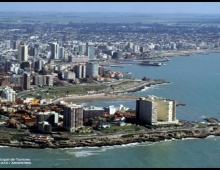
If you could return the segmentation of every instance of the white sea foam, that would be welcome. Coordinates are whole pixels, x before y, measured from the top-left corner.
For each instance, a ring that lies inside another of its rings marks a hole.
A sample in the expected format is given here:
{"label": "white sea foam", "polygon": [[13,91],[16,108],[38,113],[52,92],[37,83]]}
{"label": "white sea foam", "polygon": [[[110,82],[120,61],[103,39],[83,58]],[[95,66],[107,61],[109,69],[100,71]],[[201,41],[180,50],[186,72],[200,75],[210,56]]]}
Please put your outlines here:
{"label": "white sea foam", "polygon": [[69,159],[58,159],[60,158],[56,159],[57,160],[62,161],[71,160]]}
{"label": "white sea foam", "polygon": [[151,87],[147,87],[145,86],[144,88],[139,91],[145,91],[149,89]]}
{"label": "white sea foam", "polygon": [[167,142],[175,140],[176,139],[166,139],[163,141],[160,142]]}
{"label": "white sea foam", "polygon": [[198,138],[182,138],[182,140],[189,140],[196,139]]}
{"label": "white sea foam", "polygon": [[206,116],[201,116],[198,118],[206,118]]}
{"label": "white sea foam", "polygon": [[100,154],[100,153],[104,151],[67,151],[67,154],[74,155],[72,156],[79,157],[87,157],[88,156]]}
{"label": "white sea foam", "polygon": [[55,167],[59,165],[60,164],[56,164],[52,165],[52,167]]}
{"label": "white sea foam", "polygon": [[205,138],[213,138],[217,136],[211,135],[210,135]]}

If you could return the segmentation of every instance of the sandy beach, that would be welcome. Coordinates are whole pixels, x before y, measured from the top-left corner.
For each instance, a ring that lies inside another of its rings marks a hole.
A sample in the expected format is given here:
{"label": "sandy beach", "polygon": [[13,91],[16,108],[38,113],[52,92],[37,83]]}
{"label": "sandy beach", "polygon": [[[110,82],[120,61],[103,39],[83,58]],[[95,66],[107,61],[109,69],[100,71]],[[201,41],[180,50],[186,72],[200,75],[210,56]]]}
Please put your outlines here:
{"label": "sandy beach", "polygon": [[138,96],[127,95],[121,94],[105,94],[103,93],[101,94],[88,95],[82,96],[68,96],[70,97],[61,98],[55,101],[57,103],[61,101],[63,101],[67,103],[74,102],[85,102],[94,101],[111,100],[135,100],[139,98]]}

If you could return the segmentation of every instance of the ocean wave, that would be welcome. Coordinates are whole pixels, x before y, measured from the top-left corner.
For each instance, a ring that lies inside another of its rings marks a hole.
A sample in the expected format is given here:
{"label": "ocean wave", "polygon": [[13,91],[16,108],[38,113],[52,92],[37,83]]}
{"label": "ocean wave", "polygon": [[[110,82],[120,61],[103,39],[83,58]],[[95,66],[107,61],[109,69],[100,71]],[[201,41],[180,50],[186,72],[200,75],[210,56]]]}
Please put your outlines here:
{"label": "ocean wave", "polygon": [[206,116],[201,116],[198,118],[206,118]]}
{"label": "ocean wave", "polygon": [[145,86],[144,88],[139,91],[145,91],[149,89],[151,87],[147,87]]}
{"label": "ocean wave", "polygon": [[[77,147],[77,149],[75,148],[65,148],[67,149],[66,153],[70,155],[72,155],[76,157],[89,157],[87,156],[97,155],[101,153],[105,152],[109,150],[123,148],[129,147],[127,148],[134,147],[142,147],[151,146],[156,144],[160,142],[153,142],[145,141],[147,142],[142,142],[140,143],[136,142],[127,144],[117,145],[110,146],[94,147]],[[83,150],[78,150],[81,149]]]}
{"label": "ocean wave", "polygon": [[0,148],[10,147],[8,146],[6,146],[0,145]]}
{"label": "ocean wave", "polygon": [[171,138],[173,139],[166,139],[163,141],[160,142],[168,142],[176,140],[177,139]]}
{"label": "ocean wave", "polygon": [[167,85],[173,83],[171,82],[166,82],[168,83],[157,84],[148,86],[147,88],[152,89],[160,89],[160,85],[161,86]]}
{"label": "ocean wave", "polygon": [[189,140],[196,139],[198,138],[182,138],[182,140]]}
{"label": "ocean wave", "polygon": [[217,136],[212,135],[210,135],[205,138],[215,138]]}
{"label": "ocean wave", "polygon": [[86,157],[99,154],[104,151],[101,151],[103,150],[99,151],[68,151],[65,153],[72,155],[76,157]]}

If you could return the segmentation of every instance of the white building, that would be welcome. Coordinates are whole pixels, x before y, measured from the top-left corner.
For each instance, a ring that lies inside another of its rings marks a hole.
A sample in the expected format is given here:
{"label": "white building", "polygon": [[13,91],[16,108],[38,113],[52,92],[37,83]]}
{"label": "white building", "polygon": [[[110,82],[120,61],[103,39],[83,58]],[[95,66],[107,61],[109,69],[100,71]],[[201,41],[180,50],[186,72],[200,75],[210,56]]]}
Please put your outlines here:
{"label": "white building", "polygon": [[142,97],[138,100],[136,100],[136,116],[138,120],[143,121],[150,124],[169,124],[174,123],[174,124],[178,123],[178,120],[176,118],[176,104],[175,100],[160,98],[159,98],[155,96],[149,96],[145,98],[143,97]]}
{"label": "white building", "polygon": [[87,56],[89,57],[89,61],[90,60],[94,59],[95,50],[94,45],[88,45],[87,48]]}
{"label": "white building", "polygon": [[89,77],[91,76],[92,77],[98,76],[99,63],[97,62],[86,62],[86,76]]}
{"label": "white building", "polygon": [[50,111],[46,112],[39,112],[36,114],[35,121],[35,125],[38,126],[39,122],[47,121],[47,122],[53,126],[59,125],[58,124],[58,113],[54,111]]}
{"label": "white building", "polygon": [[15,100],[16,93],[15,92],[12,88],[8,87],[5,87],[2,91],[2,95],[1,96],[2,98],[8,100],[6,101],[14,102]]}
{"label": "white building", "polygon": [[86,76],[86,66],[83,64],[78,64],[80,65],[76,65],[74,69],[76,76],[76,78],[85,78]]}
{"label": "white building", "polygon": [[21,63],[24,61],[28,61],[28,46],[24,43],[20,43],[20,45],[18,47],[18,62]]}
{"label": "white building", "polygon": [[64,105],[63,112],[63,126],[66,130],[70,131],[74,131],[78,128],[83,126],[83,106],[81,105],[73,104],[69,104],[65,106]]}
{"label": "white building", "polygon": [[59,59],[63,59],[64,57],[64,47],[59,47]]}
{"label": "white building", "polygon": [[49,86],[53,86],[53,81],[54,83],[53,78],[55,76],[52,75],[46,75],[46,85]]}
{"label": "white building", "polygon": [[17,75],[13,74],[11,77],[11,83],[18,86],[22,86],[23,82],[23,76],[21,75]]}
{"label": "white building", "polygon": [[20,68],[20,64],[11,64],[10,69],[10,71],[16,74],[18,74],[18,72]]}
{"label": "white building", "polygon": [[52,126],[48,123],[50,122],[44,121],[43,122],[39,122],[38,125],[38,130],[42,132],[51,132],[52,130]]}
{"label": "white building", "polygon": [[80,44],[79,46],[79,50],[80,54],[85,55],[86,55],[86,44]]}
{"label": "white building", "polygon": [[55,42],[56,43],[52,43],[50,44],[51,50],[51,59],[59,59],[59,45]]}
{"label": "white building", "polygon": [[111,115],[113,115],[117,110],[117,109],[114,105],[110,105],[105,107],[104,106],[104,111],[110,114]]}
{"label": "white building", "polygon": [[75,80],[75,73],[71,71],[64,71],[64,76],[63,76],[65,80]]}

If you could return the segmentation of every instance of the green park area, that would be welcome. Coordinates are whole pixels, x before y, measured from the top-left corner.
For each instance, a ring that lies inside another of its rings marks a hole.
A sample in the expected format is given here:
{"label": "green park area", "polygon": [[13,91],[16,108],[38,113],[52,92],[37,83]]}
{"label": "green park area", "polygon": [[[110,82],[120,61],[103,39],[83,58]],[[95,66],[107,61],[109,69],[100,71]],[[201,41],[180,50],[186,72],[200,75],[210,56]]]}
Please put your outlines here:
{"label": "green park area", "polygon": [[109,127],[105,128],[101,128],[100,131],[101,133],[106,134],[114,134],[123,132],[124,133],[137,131],[141,130],[141,128],[135,125],[128,125],[120,126],[116,125],[112,125],[108,128]]}
{"label": "green park area", "polygon": [[38,91],[33,91],[33,92],[28,94],[24,96],[21,97],[25,97],[38,98],[47,99],[53,99],[61,97],[65,97],[66,96],[75,94],[76,95],[84,95],[88,94],[88,91],[96,91],[101,90],[106,88],[106,86],[97,86],[93,85],[95,86],[70,86],[58,87],[46,88],[42,88],[42,90]]}

